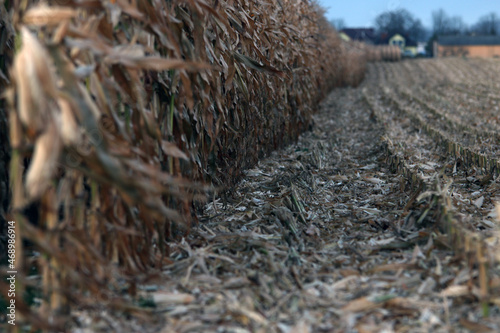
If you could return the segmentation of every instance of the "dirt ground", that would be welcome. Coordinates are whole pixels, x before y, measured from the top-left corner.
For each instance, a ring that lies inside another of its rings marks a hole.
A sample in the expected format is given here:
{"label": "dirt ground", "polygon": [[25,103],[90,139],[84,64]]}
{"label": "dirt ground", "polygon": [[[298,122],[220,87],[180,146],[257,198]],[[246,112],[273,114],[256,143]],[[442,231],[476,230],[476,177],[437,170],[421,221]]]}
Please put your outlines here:
{"label": "dirt ground", "polygon": [[[263,160],[239,183],[230,197],[214,199],[207,205],[199,226],[188,241],[172,245],[172,264],[165,267],[161,278],[147,286],[141,286],[142,297],[155,303],[153,321],[161,332],[500,332],[500,296],[498,222],[495,205],[500,199],[498,159],[500,138],[500,61],[451,58],[411,60],[394,63],[369,64],[367,77],[361,87],[334,90],[323,102],[316,116],[314,129],[302,135],[297,143]],[[101,327],[120,327],[109,319]],[[148,331],[138,325],[128,330]]]}

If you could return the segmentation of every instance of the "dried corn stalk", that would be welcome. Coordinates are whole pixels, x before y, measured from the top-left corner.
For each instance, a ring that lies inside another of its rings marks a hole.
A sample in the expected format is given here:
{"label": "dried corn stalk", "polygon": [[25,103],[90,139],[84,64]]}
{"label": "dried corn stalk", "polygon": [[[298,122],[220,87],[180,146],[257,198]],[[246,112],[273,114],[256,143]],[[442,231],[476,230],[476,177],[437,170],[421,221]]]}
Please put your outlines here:
{"label": "dried corn stalk", "polygon": [[[40,308],[44,318],[58,326],[57,316],[68,311],[72,299],[84,304],[97,297],[104,301],[118,288],[117,279],[124,279],[132,290],[142,273],[161,268],[168,250],[166,241],[187,233],[196,220],[192,203],[206,191],[200,182],[226,186],[236,181],[242,170],[254,164],[259,157],[296,139],[310,124],[311,116],[324,94],[333,87],[344,84],[357,85],[364,76],[365,48],[344,45],[323,18],[321,10],[309,2],[268,0],[234,1],[69,1],[56,4],[34,1],[16,3],[13,11],[20,45],[12,71],[12,84],[10,90],[11,139],[17,157],[11,160],[13,207],[19,218],[31,220],[23,226],[23,236],[31,240],[46,255],[37,263],[43,273],[44,305]],[[38,221],[20,211],[29,204],[37,206]],[[22,162],[29,161],[26,171]]]}

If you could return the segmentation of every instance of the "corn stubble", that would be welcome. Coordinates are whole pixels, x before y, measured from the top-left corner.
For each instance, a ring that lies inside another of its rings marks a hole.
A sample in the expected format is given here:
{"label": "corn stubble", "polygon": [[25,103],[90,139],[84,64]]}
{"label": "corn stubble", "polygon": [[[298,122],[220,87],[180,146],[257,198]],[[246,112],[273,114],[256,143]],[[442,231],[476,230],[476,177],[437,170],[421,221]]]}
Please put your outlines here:
{"label": "corn stubble", "polygon": [[[10,4],[11,16],[2,11],[2,19],[15,27],[7,37],[12,51],[14,38],[18,49],[11,70],[11,84],[5,95],[10,105],[9,122],[11,152],[10,173],[11,202],[9,218],[17,220],[19,232],[44,254],[35,261],[43,280],[43,302],[37,313],[20,306],[29,321],[39,327],[62,327],[56,316],[69,313],[72,304],[91,305],[98,299],[106,305],[119,307],[124,305],[111,299],[125,286],[133,296],[136,284],[168,262],[168,242],[187,234],[196,221],[195,204],[204,198],[210,183],[221,189],[235,182],[243,170],[271,151],[295,140],[311,123],[311,116],[323,96],[333,87],[344,85],[356,86],[364,78],[366,60],[383,60],[382,51],[364,45],[343,43],[325,21],[318,5],[297,1],[118,1],[65,1],[63,5],[26,1]],[[38,209],[38,221],[31,221],[24,208],[33,203]]]}

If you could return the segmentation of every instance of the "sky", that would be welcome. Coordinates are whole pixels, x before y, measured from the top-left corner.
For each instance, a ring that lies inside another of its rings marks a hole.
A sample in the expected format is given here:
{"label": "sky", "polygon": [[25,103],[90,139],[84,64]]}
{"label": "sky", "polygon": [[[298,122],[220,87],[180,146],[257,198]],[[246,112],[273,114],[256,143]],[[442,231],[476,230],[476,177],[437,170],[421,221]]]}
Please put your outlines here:
{"label": "sky", "polygon": [[500,15],[500,1],[496,0],[477,0],[473,1],[469,0],[465,1],[449,0],[318,0],[321,6],[327,10],[326,15],[327,19],[336,19],[341,18],[345,20],[346,27],[366,27],[373,26],[373,22],[376,16],[383,12],[402,8],[406,9],[422,22],[426,28],[431,28],[431,13],[441,8],[450,16],[460,16],[466,24],[470,25],[475,23],[480,17],[493,11]]}

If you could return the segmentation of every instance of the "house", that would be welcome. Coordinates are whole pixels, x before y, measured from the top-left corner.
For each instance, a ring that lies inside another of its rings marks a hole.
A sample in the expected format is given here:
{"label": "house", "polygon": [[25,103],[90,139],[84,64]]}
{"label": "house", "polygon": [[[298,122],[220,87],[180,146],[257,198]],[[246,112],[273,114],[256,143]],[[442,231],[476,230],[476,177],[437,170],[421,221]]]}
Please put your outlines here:
{"label": "house", "polygon": [[437,57],[456,56],[477,57],[487,58],[492,57],[500,57],[500,36],[473,36],[475,35],[467,36],[459,36],[438,36],[433,46],[434,55]]}
{"label": "house", "polygon": [[386,44],[399,47],[402,54],[406,56],[413,57],[417,56],[418,52],[418,43],[413,40],[407,36],[397,33],[390,35],[383,35],[379,43],[382,44]]}
{"label": "house", "polygon": [[389,38],[387,44],[395,46],[398,46],[403,52],[406,45],[406,40],[402,35],[398,34],[394,34],[393,36]]}
{"label": "house", "polygon": [[375,32],[374,28],[347,28],[340,30],[339,34],[342,39],[349,41],[353,40],[354,41],[359,41],[364,42],[368,44],[375,44],[376,38]]}
{"label": "house", "polygon": [[417,42],[409,38],[406,39],[406,44],[404,50],[404,55],[407,56],[414,57],[418,55],[418,46]]}

